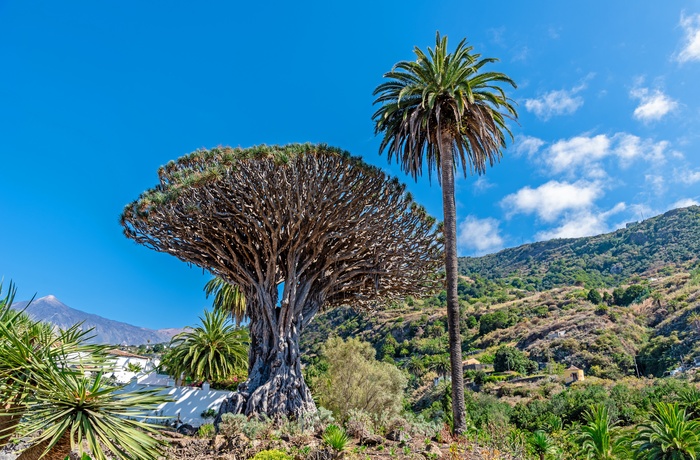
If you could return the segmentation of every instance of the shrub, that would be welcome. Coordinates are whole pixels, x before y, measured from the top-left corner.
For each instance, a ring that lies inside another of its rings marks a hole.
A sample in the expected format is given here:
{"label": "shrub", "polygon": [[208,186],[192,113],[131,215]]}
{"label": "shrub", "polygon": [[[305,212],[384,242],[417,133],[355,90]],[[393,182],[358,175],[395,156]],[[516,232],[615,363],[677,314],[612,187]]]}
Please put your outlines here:
{"label": "shrub", "polygon": [[325,443],[338,452],[342,452],[345,448],[349,440],[348,434],[341,428],[336,425],[329,425],[326,429],[323,435],[323,439]]}
{"label": "shrub", "polygon": [[215,434],[216,430],[213,424],[209,423],[203,425],[201,425],[198,430],[198,437],[203,438],[210,438]]}
{"label": "shrub", "polygon": [[293,458],[283,451],[275,449],[273,450],[265,450],[257,453],[251,460],[293,460]]}
{"label": "shrub", "polygon": [[536,363],[528,359],[526,355],[522,352],[513,347],[501,346],[496,352],[494,360],[494,371],[498,372],[513,371],[524,374],[536,372],[538,367]]}
{"label": "shrub", "polygon": [[375,351],[370,344],[351,337],[346,341],[340,338],[335,337],[330,339],[324,344],[322,353],[330,364],[325,378],[318,379],[314,389],[320,403],[332,411],[345,421],[351,409],[362,409],[372,415],[384,414],[388,416],[397,415],[402,408],[403,392],[407,384],[407,379],[400,370],[391,364],[379,362],[375,359]]}
{"label": "shrub", "polygon": [[351,409],[348,413],[348,418],[346,424],[347,433],[351,436],[358,439],[366,438],[373,433],[373,423],[370,414],[361,410]]}
{"label": "shrub", "polygon": [[238,414],[224,413],[221,418],[221,422],[219,428],[221,433],[226,436],[232,437],[243,432],[242,429],[243,425],[248,421],[247,417],[243,414]]}

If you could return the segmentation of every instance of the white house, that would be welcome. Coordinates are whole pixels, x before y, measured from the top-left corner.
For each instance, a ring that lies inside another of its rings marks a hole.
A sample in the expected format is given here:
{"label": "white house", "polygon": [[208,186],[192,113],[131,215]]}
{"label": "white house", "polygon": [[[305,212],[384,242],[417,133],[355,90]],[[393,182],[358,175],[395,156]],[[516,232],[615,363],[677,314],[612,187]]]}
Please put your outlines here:
{"label": "white house", "polygon": [[[153,362],[150,358],[125,351],[117,349],[112,349],[107,351],[108,356],[113,359],[113,371],[112,375],[118,383],[124,384],[130,382],[132,378],[138,375],[152,372],[155,368],[157,364]],[[138,366],[139,371],[135,372],[128,368]]]}

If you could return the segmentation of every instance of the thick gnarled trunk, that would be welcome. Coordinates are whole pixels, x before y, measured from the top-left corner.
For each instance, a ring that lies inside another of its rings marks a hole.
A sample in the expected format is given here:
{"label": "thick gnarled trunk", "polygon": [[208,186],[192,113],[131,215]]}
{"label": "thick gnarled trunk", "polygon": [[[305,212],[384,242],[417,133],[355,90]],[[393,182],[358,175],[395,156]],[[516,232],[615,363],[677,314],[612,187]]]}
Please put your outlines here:
{"label": "thick gnarled trunk", "polygon": [[301,314],[291,321],[284,321],[283,315],[287,310],[279,307],[273,310],[274,316],[271,321],[264,317],[252,317],[250,326],[252,342],[249,353],[249,375],[247,380],[239,386],[238,392],[221,406],[219,413],[242,413],[249,416],[263,413],[272,418],[280,416],[291,416],[296,418],[304,413],[317,411],[308,386],[304,381],[301,369],[299,342],[302,325]]}
{"label": "thick gnarled trunk", "polygon": [[23,451],[17,459],[18,460],[63,460],[72,452],[71,444],[70,433],[67,429],[58,441],[45,456],[41,456],[49,445],[51,440],[44,440],[34,445]]}
{"label": "thick gnarled trunk", "polygon": [[20,396],[15,396],[0,406],[0,450],[7,445],[18,427],[20,421],[26,410],[26,406],[19,403],[20,399]]}

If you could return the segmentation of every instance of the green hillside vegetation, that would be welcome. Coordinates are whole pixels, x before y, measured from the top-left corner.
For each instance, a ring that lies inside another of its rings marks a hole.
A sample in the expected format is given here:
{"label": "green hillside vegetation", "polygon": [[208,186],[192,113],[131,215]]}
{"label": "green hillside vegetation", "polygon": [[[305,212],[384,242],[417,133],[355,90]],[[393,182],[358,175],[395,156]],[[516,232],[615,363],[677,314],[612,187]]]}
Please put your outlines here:
{"label": "green hillside vegetation", "polygon": [[676,265],[693,260],[700,254],[700,240],[697,235],[700,224],[700,207],[692,206],[687,208],[675,209],[664,214],[638,223],[628,223],[627,227],[608,234],[574,239],[558,239],[530,244],[504,250],[498,253],[480,257],[461,258],[459,262],[460,272],[468,276],[476,274],[490,280],[508,283],[530,290],[544,290],[556,287],[580,284],[590,287],[610,287],[619,285],[633,276],[649,273],[672,264]]}

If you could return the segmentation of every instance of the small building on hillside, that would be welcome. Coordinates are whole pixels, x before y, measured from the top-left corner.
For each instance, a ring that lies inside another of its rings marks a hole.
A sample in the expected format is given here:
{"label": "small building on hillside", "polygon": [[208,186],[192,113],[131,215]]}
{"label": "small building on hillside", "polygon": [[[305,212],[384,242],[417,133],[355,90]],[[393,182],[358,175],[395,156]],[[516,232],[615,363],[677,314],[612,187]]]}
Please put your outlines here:
{"label": "small building on hillside", "polygon": [[565,383],[568,384],[575,382],[584,380],[584,371],[572,365],[564,371],[565,375]]}
{"label": "small building on hillside", "polygon": [[463,362],[463,369],[466,370],[472,370],[476,371],[485,369],[486,365],[483,364],[475,358],[471,358],[464,361]]}

